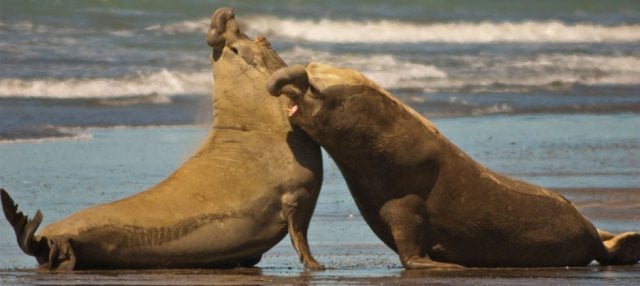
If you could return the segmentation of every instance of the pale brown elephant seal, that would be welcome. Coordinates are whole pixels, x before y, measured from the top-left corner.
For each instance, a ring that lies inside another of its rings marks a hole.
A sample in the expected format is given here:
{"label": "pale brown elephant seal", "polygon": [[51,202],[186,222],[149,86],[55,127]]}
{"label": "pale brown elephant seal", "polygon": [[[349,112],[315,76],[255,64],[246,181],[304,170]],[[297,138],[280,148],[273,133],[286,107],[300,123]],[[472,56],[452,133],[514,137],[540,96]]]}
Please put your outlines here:
{"label": "pale brown elephant seal", "polygon": [[294,245],[306,267],[316,269],[322,268],[311,255],[306,238],[307,229],[319,193],[322,177],[321,149],[303,131],[292,128],[287,117],[287,100],[269,96],[264,87],[272,72],[284,64],[265,39],[251,40],[239,31],[231,8],[216,10],[207,42],[223,43],[214,46],[212,63],[215,82],[213,127],[205,141],[193,156],[165,180],[145,191],[121,200],[84,209],[45,227],[38,235],[34,234],[43,217],[40,212],[31,220],[18,211],[16,205],[5,191],[1,191],[4,213],[16,232],[19,245],[25,253],[35,256],[42,267],[52,269],[218,267],[251,266],[259,262],[261,255],[278,243],[289,232]]}
{"label": "pale brown elephant seal", "polygon": [[459,267],[523,267],[578,266],[586,265],[595,259],[602,264],[632,264],[640,260],[640,233],[612,234],[597,230],[571,203],[557,193],[495,173],[476,162],[444,137],[430,122],[358,72],[310,62],[306,67],[297,65],[280,70],[273,75],[266,88],[273,95],[284,94],[292,99],[290,120],[304,130],[330,154],[340,169],[363,217],[377,236],[399,255],[404,268]]}

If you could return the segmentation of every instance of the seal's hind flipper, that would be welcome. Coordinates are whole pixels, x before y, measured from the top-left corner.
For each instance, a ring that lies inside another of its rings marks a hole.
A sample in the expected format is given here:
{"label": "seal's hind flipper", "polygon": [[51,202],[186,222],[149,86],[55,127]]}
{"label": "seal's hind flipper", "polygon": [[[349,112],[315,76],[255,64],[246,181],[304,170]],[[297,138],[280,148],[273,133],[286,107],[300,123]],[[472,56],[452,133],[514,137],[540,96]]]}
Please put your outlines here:
{"label": "seal's hind flipper", "polygon": [[36,239],[34,235],[37,229],[42,222],[43,216],[39,209],[32,220],[30,218],[18,210],[18,206],[4,189],[0,189],[0,197],[2,202],[2,206],[5,216],[14,229],[19,246],[27,254],[39,257],[43,250],[46,250],[46,242]]}
{"label": "seal's hind flipper", "polygon": [[603,243],[607,251],[607,257],[597,259],[601,265],[629,265],[638,263],[640,260],[640,233],[630,232],[619,234],[612,238],[604,241]]}

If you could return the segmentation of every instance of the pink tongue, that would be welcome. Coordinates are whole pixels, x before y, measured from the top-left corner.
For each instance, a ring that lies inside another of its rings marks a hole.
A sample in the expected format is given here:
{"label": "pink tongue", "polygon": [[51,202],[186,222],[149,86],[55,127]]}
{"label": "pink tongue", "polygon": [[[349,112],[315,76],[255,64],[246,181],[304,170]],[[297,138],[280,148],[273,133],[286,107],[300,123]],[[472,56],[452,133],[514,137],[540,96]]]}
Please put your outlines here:
{"label": "pink tongue", "polygon": [[289,117],[290,117],[295,114],[298,110],[299,109],[298,105],[294,105],[289,108]]}

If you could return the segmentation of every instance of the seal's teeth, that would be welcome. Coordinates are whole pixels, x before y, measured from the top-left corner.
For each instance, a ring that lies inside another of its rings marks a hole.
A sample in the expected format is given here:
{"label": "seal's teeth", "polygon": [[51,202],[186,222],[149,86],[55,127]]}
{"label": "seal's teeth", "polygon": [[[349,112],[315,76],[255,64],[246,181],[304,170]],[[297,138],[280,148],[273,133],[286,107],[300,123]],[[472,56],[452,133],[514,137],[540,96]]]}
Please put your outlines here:
{"label": "seal's teeth", "polygon": [[288,116],[290,117],[294,115],[299,109],[298,105],[294,104],[295,105],[290,106],[288,112],[289,110]]}

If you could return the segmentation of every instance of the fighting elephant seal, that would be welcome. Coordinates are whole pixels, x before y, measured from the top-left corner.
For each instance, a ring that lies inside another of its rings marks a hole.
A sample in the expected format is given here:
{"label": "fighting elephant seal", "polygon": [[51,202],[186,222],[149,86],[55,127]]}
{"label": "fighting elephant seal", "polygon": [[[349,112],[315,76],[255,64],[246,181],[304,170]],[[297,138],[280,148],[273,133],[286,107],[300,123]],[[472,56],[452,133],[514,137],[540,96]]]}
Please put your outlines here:
{"label": "fighting elephant seal", "polygon": [[330,154],[340,169],[363,217],[377,236],[398,254],[404,268],[459,267],[533,267],[586,265],[595,259],[602,264],[632,264],[640,260],[640,233],[624,233],[617,236],[597,229],[566,199],[551,191],[495,173],[476,162],[444,137],[430,122],[358,72],[310,62],[306,67],[297,65],[280,70],[273,75],[266,87],[272,95],[285,95],[292,99],[290,120],[304,130]]}
{"label": "fighting elephant seal", "polygon": [[213,267],[251,266],[259,262],[261,255],[279,242],[289,232],[294,245],[306,267],[317,269],[321,267],[311,255],[306,238],[307,229],[319,193],[322,177],[321,149],[302,132],[291,127],[286,114],[288,101],[269,96],[264,87],[271,73],[284,64],[263,37],[253,41],[240,32],[231,9],[219,9],[213,14],[211,27],[206,41],[213,46],[214,106],[215,116],[212,129],[203,144],[192,157],[166,179],[148,190],[118,201],[84,209],[45,227],[38,235],[34,235],[43,215],[38,211],[32,221],[17,210],[17,206],[5,191],[1,191],[4,213],[16,232],[19,245],[25,253],[35,256],[42,267],[52,269]]}

